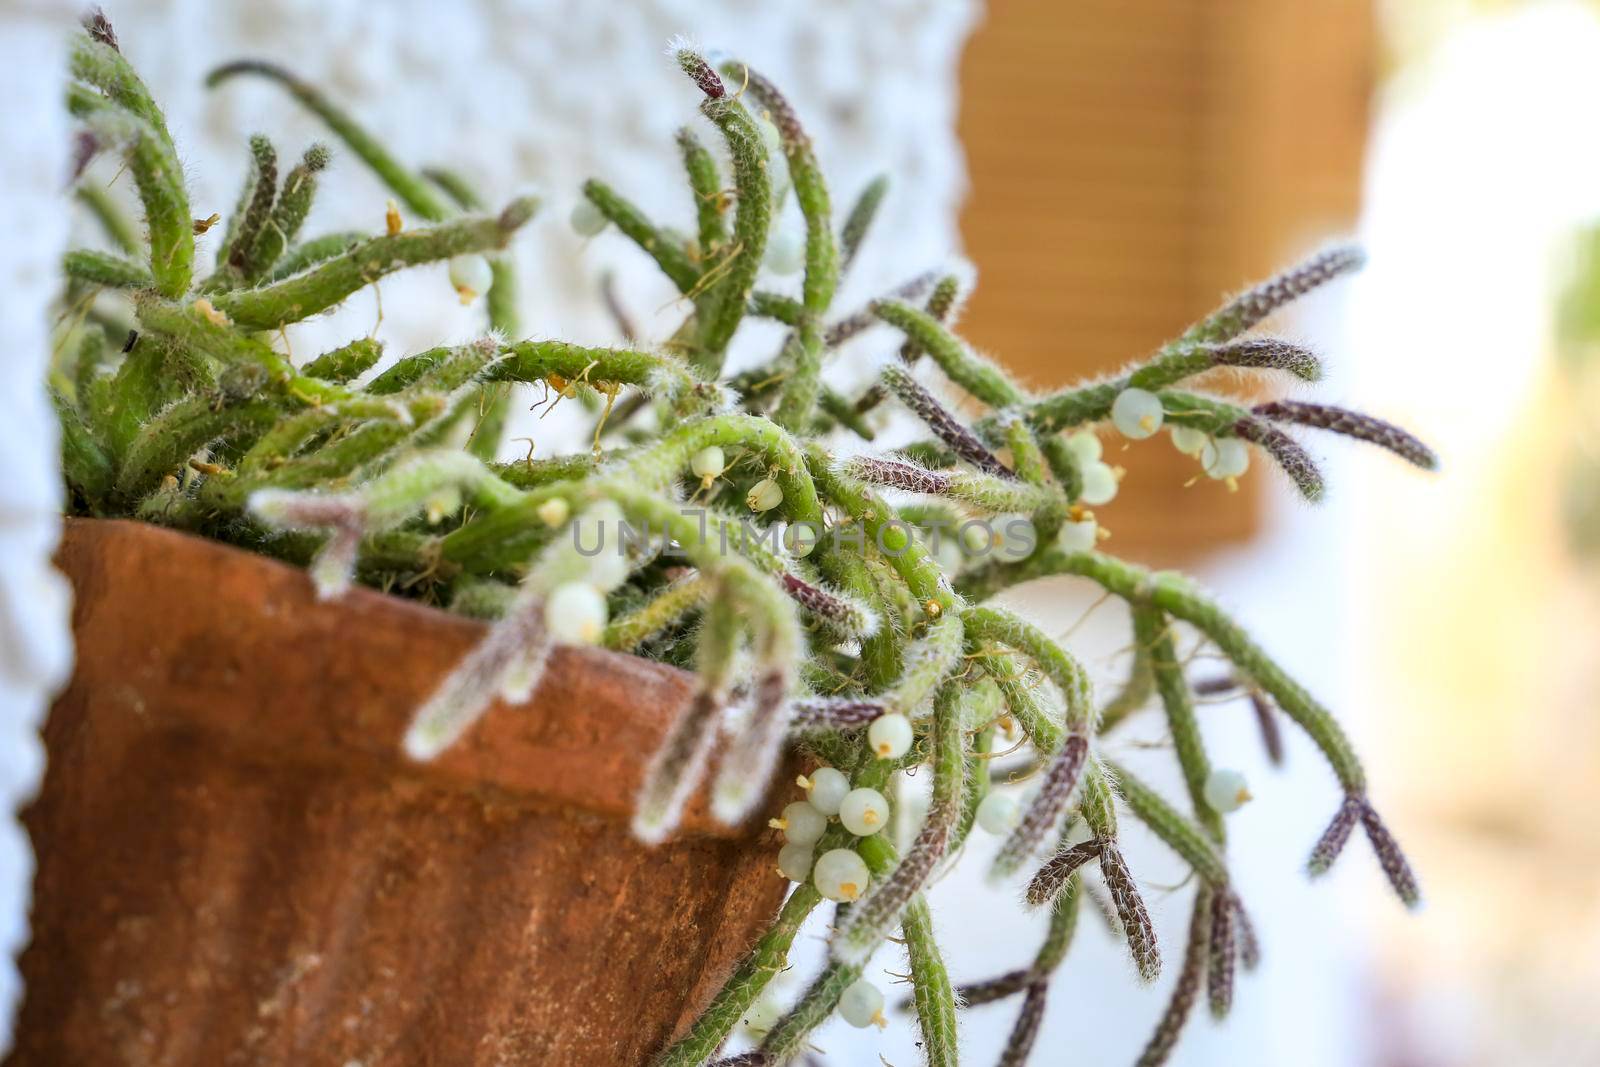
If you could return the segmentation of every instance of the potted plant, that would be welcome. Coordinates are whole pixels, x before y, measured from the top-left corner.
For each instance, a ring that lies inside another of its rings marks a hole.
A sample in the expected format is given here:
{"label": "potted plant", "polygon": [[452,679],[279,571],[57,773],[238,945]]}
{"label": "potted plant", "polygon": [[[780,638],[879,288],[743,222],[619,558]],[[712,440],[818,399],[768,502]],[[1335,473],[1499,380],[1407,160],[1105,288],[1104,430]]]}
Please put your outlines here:
{"label": "potted plant", "polygon": [[[1101,553],[1095,512],[1118,491],[1098,436],[1169,437],[1211,479],[1237,479],[1261,455],[1316,501],[1322,476],[1286,427],[1305,426],[1369,440],[1424,468],[1434,456],[1403,430],[1352,411],[1293,400],[1243,406],[1190,381],[1220,366],[1316,380],[1318,358],[1297,344],[1247,333],[1274,310],[1361,263],[1358,251],[1337,247],[1239,295],[1122,375],[1043,395],[1032,394],[950,331],[967,277],[936,270],[843,315],[833,298],[886,190],[875,182],[837,222],[805,128],[777,88],[737,60],[715,67],[686,44],[672,47],[722,152],[687,127],[678,137],[695,217],[692,237],[658,226],[609,185],[590,181],[575,226],[619,228],[683,293],[684,324],[658,347],[606,348],[515,338],[510,267],[498,255],[537,206],[524,198],[488,215],[460,175],[409,170],[315,88],[266,63],[231,62],[211,78],[269,77],[318,115],[396,195],[384,235],[300,236],[328,150],[315,146],[284,176],[269,140],[251,139],[252,170],[208,275],[195,272],[197,237],[220,220],[193,220],[165,121],[100,17],[75,44],[68,104],[83,125],[83,154],[118,152],[140,193],[142,235],[91,188],[81,191],[119,251],[69,253],[63,359],[54,380],[74,513],[62,560],[79,589],[80,672],[50,723],[51,773],[30,821],[41,851],[38,915],[16,1063],[89,1058],[183,1062],[707,1063],[750,1017],[807,915],[836,901],[827,966],[738,1063],[788,1063],[831,1014],[868,1027],[888,1009],[863,967],[886,939],[905,945],[922,1048],[931,1064],[954,1063],[961,1006],[1012,997],[1021,1003],[1003,1063],[1025,1061],[1083,898],[1102,892],[1141,977],[1154,978],[1164,958],[1117,834],[1119,818],[1143,821],[1194,870],[1198,887],[1175,995],[1139,1062],[1164,1061],[1202,989],[1219,1017],[1256,945],[1224,848],[1225,817],[1246,795],[1241,780],[1210,763],[1194,709],[1197,687],[1249,695],[1269,726],[1286,716],[1323,752],[1344,797],[1309,866],[1325,872],[1360,823],[1402,901],[1417,900],[1416,880],[1371,803],[1361,764],[1334,718],[1191,581]],[[958,991],[946,973],[922,890],[973,830],[1000,835],[996,875],[1029,875],[1027,900],[1052,914],[1046,942],[1011,973]],[[310,359],[289,357],[277,334],[406,265],[442,260],[463,299],[485,297],[491,333],[389,362],[366,337]],[[1072,650],[989,598],[1014,584],[1055,573],[1082,576],[1129,605],[1136,656],[1122,691],[1098,702]],[[495,461],[511,384],[533,383],[594,408],[594,446],[566,456]],[[1188,795],[1168,799],[1107,757],[1100,742],[1150,699],[1163,710]],[[899,331],[900,355],[861,397],[829,384],[829,353],[874,327]],[[773,207],[792,194],[807,224],[798,294],[765,287]],[[753,371],[723,373],[729,341],[749,317],[788,327],[780,352]],[[931,779],[928,811],[902,848],[886,833],[905,771]],[[927,438],[887,454],[871,449],[873,409],[887,404],[921,421]],[[1193,629],[1234,666],[1222,681],[1191,681],[1173,635]],[[1000,736],[1029,752],[1025,789],[990,770]],[[988,408],[969,422],[939,399],[949,384]]]}

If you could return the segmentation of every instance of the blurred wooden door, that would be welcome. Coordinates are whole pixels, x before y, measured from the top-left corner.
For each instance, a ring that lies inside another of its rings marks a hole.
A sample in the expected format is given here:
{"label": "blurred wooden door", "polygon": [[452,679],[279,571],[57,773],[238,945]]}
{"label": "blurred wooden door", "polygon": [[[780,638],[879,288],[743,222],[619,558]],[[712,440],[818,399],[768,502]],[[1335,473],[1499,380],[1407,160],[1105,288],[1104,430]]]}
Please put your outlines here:
{"label": "blurred wooden door", "polygon": [[[973,188],[962,221],[968,252],[979,268],[979,288],[962,323],[966,336],[1032,383],[1045,388],[1116,368],[1147,353],[1232,292],[1329,235],[1348,231],[1355,219],[1375,57],[1371,0],[992,0],[962,60],[961,126]],[[1183,489],[1196,470],[1192,461],[1153,439],[1121,459],[1134,472],[1104,516],[1118,550],[1164,561],[1245,538],[1256,525],[1262,478],[1248,477],[1237,495],[1212,482]]]}

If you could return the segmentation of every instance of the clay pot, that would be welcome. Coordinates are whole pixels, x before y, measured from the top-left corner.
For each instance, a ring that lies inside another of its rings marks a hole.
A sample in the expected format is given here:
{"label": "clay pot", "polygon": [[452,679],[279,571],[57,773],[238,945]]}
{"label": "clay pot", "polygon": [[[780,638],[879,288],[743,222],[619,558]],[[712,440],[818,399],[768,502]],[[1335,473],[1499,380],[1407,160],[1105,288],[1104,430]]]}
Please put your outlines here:
{"label": "clay pot", "polygon": [[429,766],[407,763],[398,746],[411,712],[482,633],[483,625],[363,589],[335,603],[318,603],[302,571],[224,546],[137,523],[70,521],[58,560],[76,588],[77,671],[45,728],[50,763],[41,795],[24,817],[38,854],[32,943],[20,960],[27,987],[10,1065],[205,1065],[613,1065],[642,1063],[700,1010],[769,919],[783,894],[770,831],[717,827],[699,804],[676,841],[650,849],[631,839],[626,820],[647,759],[691,689],[690,675],[631,657],[594,650],[560,650],[530,705],[496,708],[454,749]]}

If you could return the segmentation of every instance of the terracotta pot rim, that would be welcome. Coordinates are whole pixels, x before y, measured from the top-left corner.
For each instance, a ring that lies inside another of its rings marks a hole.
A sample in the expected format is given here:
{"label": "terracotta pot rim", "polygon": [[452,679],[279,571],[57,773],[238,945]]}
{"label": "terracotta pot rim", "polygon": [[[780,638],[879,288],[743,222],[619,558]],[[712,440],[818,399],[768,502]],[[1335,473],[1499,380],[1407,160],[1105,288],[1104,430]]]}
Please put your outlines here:
{"label": "terracotta pot rim", "polygon": [[[127,654],[128,711],[142,715],[137,693],[143,685],[176,690],[180,699],[161,706],[172,727],[197,730],[278,757],[350,763],[381,773],[444,779],[457,788],[503,794],[508,802],[557,804],[626,819],[649,760],[693,690],[695,678],[681,669],[604,649],[558,647],[532,700],[517,707],[498,702],[456,745],[427,765],[407,760],[399,744],[414,711],[487,629],[487,624],[367,588],[356,587],[334,602],[318,600],[309,577],[298,567],[215,541],[134,520],[68,518],[59,555],[68,556],[80,590],[74,610],[75,631],[91,622],[81,616],[104,600],[90,589],[95,583],[136,582],[149,606],[139,651]],[[235,691],[255,665],[211,661],[205,653],[214,636],[217,648],[244,647],[282,668],[282,687]],[[703,794],[685,814],[682,833],[738,836],[748,831],[713,821]],[[151,678],[151,671],[169,671],[168,658],[181,665],[175,677]],[[614,716],[598,724],[586,712],[602,706]]]}

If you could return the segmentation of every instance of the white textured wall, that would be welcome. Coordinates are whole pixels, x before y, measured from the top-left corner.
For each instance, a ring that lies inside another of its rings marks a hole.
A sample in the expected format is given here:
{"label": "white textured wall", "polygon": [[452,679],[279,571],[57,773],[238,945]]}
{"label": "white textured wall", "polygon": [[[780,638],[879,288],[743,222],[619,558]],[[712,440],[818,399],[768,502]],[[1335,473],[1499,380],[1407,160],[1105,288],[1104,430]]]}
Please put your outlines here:
{"label": "white textured wall", "polygon": [[[0,339],[5,379],[0,385],[0,456],[5,456],[4,477],[0,477],[0,809],[11,813],[34,793],[44,766],[38,731],[53,691],[64,679],[72,658],[68,631],[69,589],[49,564],[60,526],[61,491],[57,471],[55,421],[42,387],[49,348],[50,307],[59,257],[68,236],[61,196],[67,174],[67,124],[57,101],[63,52],[58,13],[40,5],[6,17],[0,27],[0,98],[8,102],[6,121],[0,123],[0,204],[4,205],[4,239],[0,241]],[[26,835],[14,819],[0,816],[0,1049],[9,1046],[11,1018],[21,987],[10,957],[26,942],[33,857]]]}
{"label": "white textured wall", "polygon": [[[646,0],[624,4],[586,0],[354,3],[296,0],[221,5],[207,0],[114,0],[106,5],[126,51],[162,103],[188,169],[194,212],[229,211],[244,171],[247,134],[265,132],[288,158],[327,132],[274,84],[240,78],[211,93],[200,84],[209,68],[241,55],[273,59],[323,87],[410,164],[448,163],[477,179],[493,203],[531,187],[545,195],[546,208],[517,238],[526,333],[611,344],[620,339],[597,296],[597,279],[614,270],[626,304],[652,339],[668,336],[684,312],[653,263],[613,230],[589,242],[577,237],[566,222],[585,178],[602,177],[659,219],[690,231],[694,214],[672,138],[679,125],[693,124],[713,146],[718,136],[696,111],[699,94],[664,53],[674,33],[746,60],[784,88],[812,133],[840,215],[872,175],[890,171],[895,186],[844,296],[847,301],[942,261],[954,250],[963,172],[955,133],[955,61],[973,15],[970,0],[894,0],[864,5],[841,0],[756,4],[732,0]],[[384,281],[382,336],[394,355],[465,336],[481,326],[480,311],[455,307],[440,267]],[[387,193],[356,159],[336,146],[336,161],[305,232],[381,227]],[[371,329],[375,300],[363,293],[344,310],[292,335],[297,357]],[[766,354],[778,334],[757,328],[736,355]],[[784,224],[799,232],[800,219],[791,197]]]}

